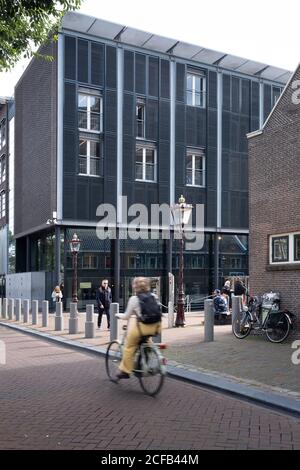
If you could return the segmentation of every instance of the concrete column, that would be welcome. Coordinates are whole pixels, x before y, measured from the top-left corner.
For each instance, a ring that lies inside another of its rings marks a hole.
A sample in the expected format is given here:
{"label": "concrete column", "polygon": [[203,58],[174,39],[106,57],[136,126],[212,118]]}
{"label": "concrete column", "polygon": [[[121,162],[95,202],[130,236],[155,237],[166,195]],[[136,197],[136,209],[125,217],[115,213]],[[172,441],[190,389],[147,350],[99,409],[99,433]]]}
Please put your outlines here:
{"label": "concrete column", "polygon": [[42,304],[42,327],[48,327],[49,311],[49,302],[47,301],[43,301]]}
{"label": "concrete column", "polygon": [[2,316],[2,298],[0,298],[0,319]]}
{"label": "concrete column", "polygon": [[64,327],[63,329],[63,306],[62,302],[56,302],[56,306],[55,323],[55,331],[63,331]]}
{"label": "concrete column", "polygon": [[9,299],[8,302],[8,318],[9,320],[13,320],[14,310],[14,299]]}
{"label": "concrete column", "polygon": [[21,311],[22,303],[21,299],[16,299],[15,304],[15,318],[17,322],[21,321]]}
{"label": "concrete column", "polygon": [[70,303],[70,309],[69,328],[69,334],[77,334],[78,332],[78,316],[77,303]]}
{"label": "concrete column", "polygon": [[208,299],[204,301],[204,317],[205,315],[204,321],[205,319],[204,328],[204,341],[206,342],[210,342],[214,341],[214,314],[213,301],[214,300]]}
{"label": "concrete column", "polygon": [[60,285],[60,277],[61,257],[61,232],[60,228],[57,224],[55,227],[55,281],[56,285]]}
{"label": "concrete column", "polygon": [[32,313],[32,323],[33,325],[37,325],[38,323],[38,313],[39,309],[38,302],[37,300],[33,300],[32,303],[31,309]]}
{"label": "concrete column", "polygon": [[220,289],[221,287],[219,284],[220,281],[219,276],[220,278],[219,274],[220,268],[219,263],[220,253],[219,255],[220,242],[220,238],[219,240],[220,234],[216,233],[215,232],[214,239],[214,289]]}
{"label": "concrete column", "polygon": [[232,326],[237,321],[239,325],[241,318],[241,313],[242,297],[240,296],[236,296],[232,295]]}
{"label": "concrete column", "polygon": [[29,321],[29,315],[30,301],[27,299],[23,301],[23,321],[24,323],[28,323]]}
{"label": "concrete column", "polygon": [[2,318],[6,319],[8,316],[8,300],[7,298],[3,298],[2,305]]}
{"label": "concrete column", "polygon": [[118,319],[115,315],[119,313],[119,303],[112,303],[110,307],[110,340],[112,341],[116,339],[118,339]]}
{"label": "concrete column", "polygon": [[217,74],[217,176],[217,227],[220,228],[222,227],[222,122],[223,100],[223,76],[222,71],[218,71]]}
{"label": "concrete column", "polygon": [[85,338],[93,338],[95,337],[95,333],[94,314],[94,306],[93,304],[91,305],[87,305],[86,309],[86,313],[85,332]]}
{"label": "concrete column", "polygon": [[173,328],[174,324],[174,306],[173,302],[169,301],[168,304],[168,328]]}

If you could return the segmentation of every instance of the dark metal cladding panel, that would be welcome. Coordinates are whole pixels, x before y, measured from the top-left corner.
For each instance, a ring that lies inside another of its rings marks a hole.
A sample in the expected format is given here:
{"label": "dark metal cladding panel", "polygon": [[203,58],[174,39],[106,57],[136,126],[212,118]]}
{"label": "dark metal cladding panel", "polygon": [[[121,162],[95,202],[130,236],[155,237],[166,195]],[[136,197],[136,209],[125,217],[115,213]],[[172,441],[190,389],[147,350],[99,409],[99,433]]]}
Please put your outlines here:
{"label": "dark metal cladding panel", "polygon": [[142,54],[136,53],[135,56],[135,92],[138,94],[146,94],[146,56]]}
{"label": "dark metal cladding panel", "polygon": [[64,126],[72,128],[72,129],[77,128],[77,98],[76,85],[72,83],[65,83],[64,106]]}
{"label": "dark metal cladding panel", "polygon": [[251,84],[250,80],[246,79],[242,79],[241,82],[241,113],[244,115],[250,116],[251,111],[250,104],[250,96],[251,98],[250,90],[251,92],[250,84]]}
{"label": "dark metal cladding panel", "polygon": [[185,71],[186,67],[185,64],[177,63],[176,66],[176,97],[177,101],[184,102],[185,102]]}
{"label": "dark metal cladding panel", "polygon": [[88,68],[89,64],[88,53],[89,45],[88,41],[80,39],[78,39],[78,49],[77,47],[78,55],[78,66],[77,71],[78,81],[84,83],[88,83]]}
{"label": "dark metal cladding panel", "polygon": [[185,114],[185,108],[186,108],[184,104],[176,104],[176,122],[175,127],[176,137],[176,142],[181,143],[185,143],[185,127],[186,123]]}
{"label": "dark metal cladding panel", "polygon": [[134,138],[130,137],[124,136],[123,143],[123,179],[127,181],[130,181],[131,185],[135,178],[135,161],[136,143]]}
{"label": "dark metal cladding panel", "polygon": [[161,64],[160,81],[161,97],[169,99],[170,97],[170,64],[169,60],[161,59]]}
{"label": "dark metal cladding panel", "polygon": [[77,192],[77,178],[75,174],[71,175],[66,175],[65,173],[63,184],[63,217],[66,219],[72,219],[76,218],[76,204],[77,200],[76,196]]}
{"label": "dark metal cladding panel", "polygon": [[176,144],[175,157],[176,158],[175,165],[175,176],[176,190],[182,191],[182,189],[185,185],[185,153],[186,153],[185,149],[185,145]]}
{"label": "dark metal cladding panel", "polygon": [[76,38],[74,37],[69,36],[65,36],[64,58],[65,70],[65,78],[68,79],[72,80],[76,80]]}
{"label": "dark metal cladding panel", "polygon": [[271,85],[265,84],[264,87],[264,121],[266,120],[269,115],[271,111],[271,109],[272,89]]}
{"label": "dark metal cladding panel", "polygon": [[207,201],[205,215],[205,222],[208,227],[215,227],[217,223],[217,194],[216,190],[212,190],[208,189],[207,192]]}
{"label": "dark metal cladding panel", "polygon": [[124,52],[124,90],[132,92],[134,91],[134,53],[130,51],[126,50]]}
{"label": "dark metal cladding panel", "polygon": [[106,186],[111,192],[115,193],[116,189],[117,162],[117,147],[116,136],[107,134],[105,137],[104,148],[104,180],[108,179],[113,180],[115,184]]}
{"label": "dark metal cladding panel", "polygon": [[146,104],[146,137],[147,139],[157,141],[158,139],[158,101],[156,100],[151,99],[147,99]]}
{"label": "dark metal cladding panel", "polygon": [[104,84],[104,44],[94,43],[92,41],[91,46],[91,83],[94,85],[101,86],[101,88]]}
{"label": "dark metal cladding panel", "polygon": [[217,73],[215,72],[209,71],[208,76],[208,106],[211,108],[217,108]]}
{"label": "dark metal cladding panel", "polygon": [[89,197],[89,178],[87,177],[78,177],[77,190],[77,195],[76,193],[77,199],[76,209],[77,211],[76,218],[79,220],[88,220],[89,218],[89,208],[90,204]]}
{"label": "dark metal cladding panel", "polygon": [[73,174],[78,174],[78,150],[79,146],[78,137],[78,133],[74,130],[64,128],[64,137],[63,148],[64,164],[63,162],[64,173]]}
{"label": "dark metal cladding panel", "polygon": [[159,59],[156,57],[151,57],[150,55],[149,60],[149,65],[148,70],[149,74],[148,81],[148,93],[149,95],[154,97],[158,97],[159,85]]}
{"label": "dark metal cladding panel", "polygon": [[232,77],[231,82],[231,111],[234,113],[239,113],[240,111],[241,98],[240,89],[240,79],[236,77]]}
{"label": "dark metal cladding panel", "polygon": [[108,90],[107,90],[105,94],[105,103],[104,128],[105,132],[117,132],[117,96],[116,91]]}
{"label": "dark metal cladding panel", "polygon": [[160,184],[168,183],[169,185],[170,177],[170,146],[169,142],[164,142],[160,141],[159,143],[158,150],[158,180]]}
{"label": "dark metal cladding panel", "polygon": [[223,110],[230,111],[231,109],[231,76],[227,74],[223,74]]}
{"label": "dark metal cladding panel", "polygon": [[117,65],[116,48],[112,46],[106,46],[106,69],[105,67],[106,73],[106,85],[108,88],[112,88],[116,89],[117,83]]}
{"label": "dark metal cladding panel", "polygon": [[134,95],[128,93],[124,93],[123,110],[123,129],[124,135],[135,136],[135,99]]}
{"label": "dark metal cladding panel", "polygon": [[160,140],[165,140],[169,141],[170,139],[170,102],[168,101],[160,101],[159,106],[159,136]]}
{"label": "dark metal cladding panel", "polygon": [[96,220],[96,213],[98,206],[104,202],[104,183],[103,178],[94,178],[90,183],[89,189],[90,193],[89,195],[90,199],[89,208],[89,216],[90,220]]}

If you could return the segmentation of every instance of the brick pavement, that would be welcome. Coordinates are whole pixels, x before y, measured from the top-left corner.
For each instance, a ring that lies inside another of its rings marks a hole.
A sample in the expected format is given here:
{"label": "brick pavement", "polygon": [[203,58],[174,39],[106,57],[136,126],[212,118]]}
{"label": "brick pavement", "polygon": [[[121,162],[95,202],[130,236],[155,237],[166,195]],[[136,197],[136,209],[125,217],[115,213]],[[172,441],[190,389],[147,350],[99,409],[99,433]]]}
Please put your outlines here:
{"label": "brick pavement", "polygon": [[135,378],[115,386],[106,379],[103,359],[77,352],[1,327],[0,337],[7,344],[7,365],[0,365],[1,378],[0,385],[0,449],[7,449],[198,449],[300,449],[300,420],[188,384],[168,379],[160,395],[154,399],[143,395]]}

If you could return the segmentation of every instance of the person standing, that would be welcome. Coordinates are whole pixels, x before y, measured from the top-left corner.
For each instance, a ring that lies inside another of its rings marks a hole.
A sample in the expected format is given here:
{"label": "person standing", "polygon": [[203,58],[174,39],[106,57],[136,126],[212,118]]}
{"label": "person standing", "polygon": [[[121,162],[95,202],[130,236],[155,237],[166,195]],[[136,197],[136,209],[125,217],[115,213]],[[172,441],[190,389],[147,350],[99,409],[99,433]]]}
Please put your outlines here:
{"label": "person standing", "polygon": [[234,285],[234,295],[237,296],[242,296],[243,302],[244,305],[246,302],[246,296],[247,290],[245,286],[242,282],[240,278],[238,277],[235,282]]}
{"label": "person standing", "polygon": [[54,311],[55,311],[56,307],[56,303],[62,301],[63,295],[61,291],[60,286],[56,286],[53,291],[51,296],[52,298],[52,303]]}
{"label": "person standing", "polygon": [[231,285],[230,280],[226,280],[223,287],[221,291],[221,294],[226,296],[227,298],[229,308],[231,308]]}
{"label": "person standing", "polygon": [[107,322],[108,330],[110,327],[110,306],[112,302],[112,294],[111,289],[108,284],[108,280],[104,279],[106,280],[103,280],[100,286],[97,291],[96,298],[97,305],[98,311],[98,328],[102,327],[101,326],[103,313],[105,313],[107,318]]}

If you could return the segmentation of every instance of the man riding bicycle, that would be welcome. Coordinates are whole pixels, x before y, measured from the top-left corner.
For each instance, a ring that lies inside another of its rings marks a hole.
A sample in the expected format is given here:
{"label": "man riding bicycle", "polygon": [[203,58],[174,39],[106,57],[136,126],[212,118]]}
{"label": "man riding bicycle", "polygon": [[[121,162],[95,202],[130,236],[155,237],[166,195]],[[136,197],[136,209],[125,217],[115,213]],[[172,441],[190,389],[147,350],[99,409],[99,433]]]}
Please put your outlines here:
{"label": "man riding bicycle", "polygon": [[147,337],[154,336],[160,333],[161,329],[161,309],[154,294],[151,293],[150,286],[150,279],[142,277],[138,277],[133,280],[132,286],[135,293],[129,300],[125,313],[116,315],[119,319],[129,320],[130,316],[135,316],[134,321],[131,325],[127,335],[123,356],[120,366],[120,373],[116,376],[120,379],[129,378],[134,366],[135,353],[142,338]]}

